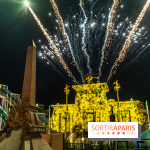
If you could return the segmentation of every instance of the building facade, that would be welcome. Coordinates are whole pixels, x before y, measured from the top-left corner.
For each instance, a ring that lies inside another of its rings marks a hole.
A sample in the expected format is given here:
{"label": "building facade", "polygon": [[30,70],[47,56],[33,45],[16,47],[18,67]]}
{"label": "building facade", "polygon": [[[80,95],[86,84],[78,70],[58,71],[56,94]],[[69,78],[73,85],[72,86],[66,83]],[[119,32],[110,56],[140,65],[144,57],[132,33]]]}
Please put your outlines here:
{"label": "building facade", "polygon": [[89,131],[88,130],[88,122],[137,122],[142,125],[141,126],[145,123],[147,119],[147,115],[144,110],[144,104],[138,100],[126,101],[117,101],[113,99],[107,99],[106,93],[109,92],[109,88],[107,84],[108,83],[97,83],[93,84],[73,85],[72,87],[76,92],[75,100],[75,104],[64,104],[50,105],[53,109],[52,118],[51,116],[50,125],[51,132],[65,133],[66,132],[76,132],[80,133]]}

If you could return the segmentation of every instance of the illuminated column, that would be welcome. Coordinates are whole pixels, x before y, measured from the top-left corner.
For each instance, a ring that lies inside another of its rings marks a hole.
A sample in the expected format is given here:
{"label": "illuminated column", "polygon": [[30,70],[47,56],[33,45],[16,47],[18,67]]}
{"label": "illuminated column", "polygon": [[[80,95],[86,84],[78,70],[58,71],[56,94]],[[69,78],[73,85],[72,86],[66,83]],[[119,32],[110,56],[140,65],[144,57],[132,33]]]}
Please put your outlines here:
{"label": "illuminated column", "polygon": [[25,67],[24,80],[23,84],[22,97],[26,99],[27,99],[28,102],[33,106],[35,106],[36,92],[36,47],[33,40],[32,40],[28,46],[27,50],[26,63]]}
{"label": "illuminated column", "polygon": [[68,111],[68,95],[70,91],[68,88],[71,87],[66,84],[66,88],[65,86],[64,91],[66,95],[66,108]]}
{"label": "illuminated column", "polygon": [[114,89],[117,93],[117,99],[119,103],[119,89],[121,88],[119,82],[118,84],[118,80],[112,84],[115,84]]}
{"label": "illuminated column", "polygon": [[112,84],[115,84],[114,89],[117,93],[117,97],[118,105],[118,123],[120,120],[120,112],[119,108],[120,110],[119,105],[119,89],[121,88],[120,85],[119,83],[118,85],[118,80]]}
{"label": "illuminated column", "polygon": [[36,47],[34,41],[32,40],[28,46],[27,49],[26,63],[25,66],[24,78],[22,92],[22,99],[24,99],[29,103],[28,112],[30,121],[30,125],[33,126],[27,131],[32,132],[36,131],[37,132],[46,131],[46,128],[39,119],[38,114],[38,110],[39,108],[35,106],[36,102]]}
{"label": "illuminated column", "polygon": [[68,88],[71,87],[66,84],[66,88],[65,86],[64,91],[66,95],[66,112],[67,110],[66,115],[66,133],[68,130],[68,124],[67,126],[68,122],[68,95],[70,91]]}
{"label": "illuminated column", "polygon": [[49,107],[49,122],[48,123],[49,129],[48,133],[50,134],[50,104]]}

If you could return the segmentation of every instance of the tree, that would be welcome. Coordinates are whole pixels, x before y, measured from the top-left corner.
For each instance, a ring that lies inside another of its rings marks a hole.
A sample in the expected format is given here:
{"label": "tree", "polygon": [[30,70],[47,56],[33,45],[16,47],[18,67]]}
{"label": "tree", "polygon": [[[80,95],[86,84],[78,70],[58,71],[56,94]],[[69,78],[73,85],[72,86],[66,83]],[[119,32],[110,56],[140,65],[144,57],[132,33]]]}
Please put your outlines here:
{"label": "tree", "polygon": [[38,109],[39,113],[45,113],[45,117],[48,118],[49,116],[49,110],[48,109],[44,109],[45,107],[46,106],[42,104],[38,104],[39,110]]}
{"label": "tree", "polygon": [[28,112],[29,108],[29,104],[26,99],[21,99],[21,100],[16,102],[9,113],[8,112],[8,117],[7,121],[9,125],[9,126],[16,127],[24,127],[28,128],[29,126],[30,118],[29,120]]}

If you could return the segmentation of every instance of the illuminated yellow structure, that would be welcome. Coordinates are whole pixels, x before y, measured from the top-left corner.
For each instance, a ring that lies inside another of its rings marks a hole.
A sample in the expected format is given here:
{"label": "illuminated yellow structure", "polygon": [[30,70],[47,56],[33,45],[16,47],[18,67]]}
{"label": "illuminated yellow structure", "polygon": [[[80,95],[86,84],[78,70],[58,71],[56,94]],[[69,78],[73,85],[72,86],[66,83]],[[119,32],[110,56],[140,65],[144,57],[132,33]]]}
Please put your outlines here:
{"label": "illuminated yellow structure", "polygon": [[93,84],[73,85],[72,88],[76,91],[75,104],[63,104],[51,105],[52,109],[53,107],[53,112],[51,120],[50,127],[52,132],[62,132],[60,133],[69,132],[87,132],[88,130],[88,122],[138,122],[142,126],[143,124],[146,120],[146,115],[142,113],[140,109],[144,107],[142,102],[138,101],[140,100],[134,101],[119,101],[117,102],[113,99],[107,99],[106,94],[109,90],[107,83],[97,83]]}

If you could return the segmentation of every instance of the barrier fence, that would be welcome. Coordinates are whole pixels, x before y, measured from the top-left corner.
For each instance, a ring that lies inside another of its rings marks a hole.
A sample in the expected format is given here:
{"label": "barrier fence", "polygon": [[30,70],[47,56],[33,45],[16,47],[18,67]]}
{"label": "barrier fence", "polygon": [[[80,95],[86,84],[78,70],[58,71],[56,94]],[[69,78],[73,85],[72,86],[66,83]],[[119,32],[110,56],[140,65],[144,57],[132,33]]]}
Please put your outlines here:
{"label": "barrier fence", "polygon": [[115,145],[114,143],[110,145],[106,144],[106,145],[101,143],[97,144],[92,144],[76,143],[64,143],[64,150],[150,150],[150,145],[146,145],[144,141],[137,141],[139,142],[135,142],[134,144],[130,142],[117,142],[117,149],[115,149]]}

